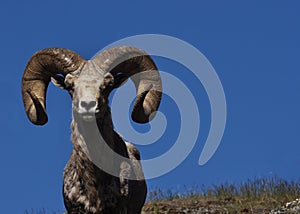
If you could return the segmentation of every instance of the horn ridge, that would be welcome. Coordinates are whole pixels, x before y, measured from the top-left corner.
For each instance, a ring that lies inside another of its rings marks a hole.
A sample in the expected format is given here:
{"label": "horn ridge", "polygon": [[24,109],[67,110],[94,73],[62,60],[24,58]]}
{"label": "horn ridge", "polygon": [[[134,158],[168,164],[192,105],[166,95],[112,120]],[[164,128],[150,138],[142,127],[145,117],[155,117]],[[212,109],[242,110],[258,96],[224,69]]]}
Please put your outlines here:
{"label": "horn ridge", "polygon": [[[158,69],[150,55],[144,51],[134,47],[130,46],[120,46],[118,47],[114,47],[104,51],[92,59],[98,66],[106,72],[110,72],[114,76],[117,81],[118,79],[118,74],[123,74],[128,77],[133,81],[136,88],[137,94],[136,100],[132,112],[132,119],[136,122],[141,123],[145,123],[151,120],[154,117],[152,117],[157,110],[159,106],[161,98],[162,92],[162,86],[161,79],[159,74]],[[116,86],[120,86],[122,83],[116,83]],[[152,85],[151,90],[148,90],[149,85]],[[123,77],[121,81],[126,81]]]}
{"label": "horn ridge", "polygon": [[60,48],[47,48],[37,52],[31,57],[26,66],[22,79],[22,95],[24,107],[28,117],[31,122],[37,125],[44,125],[48,120],[45,101],[47,88],[52,76],[59,74],[66,75],[79,69],[81,65],[85,60],[76,53],[68,49]]}

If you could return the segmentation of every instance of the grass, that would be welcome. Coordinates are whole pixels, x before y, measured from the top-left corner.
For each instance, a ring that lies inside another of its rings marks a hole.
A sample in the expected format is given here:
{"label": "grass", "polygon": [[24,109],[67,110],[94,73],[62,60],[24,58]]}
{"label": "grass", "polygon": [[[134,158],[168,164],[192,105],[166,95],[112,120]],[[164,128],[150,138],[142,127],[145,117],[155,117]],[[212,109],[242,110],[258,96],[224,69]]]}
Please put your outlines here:
{"label": "grass", "polygon": [[171,190],[164,191],[157,189],[152,190],[148,195],[148,201],[144,207],[144,213],[188,213],[201,211],[201,213],[269,213],[271,210],[278,209],[288,202],[300,197],[300,181],[288,181],[275,177],[271,178],[264,178],[248,180],[239,184],[226,183],[209,187],[201,186],[203,187],[185,188],[185,192],[175,192]]}
{"label": "grass", "polygon": [[[280,208],[288,202],[293,201],[298,198],[300,198],[300,181],[287,181],[277,177],[271,177],[269,178],[262,178],[250,179],[244,182],[238,184],[232,183],[225,183],[218,185],[213,185],[208,187],[202,186],[195,186],[191,188],[185,187],[184,191],[162,190],[157,188],[148,192],[148,200],[145,205],[142,213],[149,213],[153,214],[160,213],[234,213],[268,213],[272,210],[275,210]],[[48,212],[44,210],[36,211],[30,210],[32,211],[25,211],[25,214],[61,214],[64,212]]]}

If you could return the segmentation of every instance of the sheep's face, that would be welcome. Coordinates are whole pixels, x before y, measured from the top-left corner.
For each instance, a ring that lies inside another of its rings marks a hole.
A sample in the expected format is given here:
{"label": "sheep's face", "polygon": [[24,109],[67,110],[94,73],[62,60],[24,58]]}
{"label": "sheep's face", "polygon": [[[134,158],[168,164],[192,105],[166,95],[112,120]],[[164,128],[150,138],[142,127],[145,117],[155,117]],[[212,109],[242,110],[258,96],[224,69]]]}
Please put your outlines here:
{"label": "sheep's face", "polygon": [[102,119],[108,108],[108,96],[110,91],[113,84],[113,76],[109,73],[103,74],[103,72],[90,61],[86,61],[88,62],[77,72],[75,72],[66,76],[64,81],[65,85],[72,97],[72,103],[73,115],[76,121],[79,119],[88,122],[94,121],[95,118]]}
{"label": "sheep's face", "polygon": [[98,118],[104,115],[109,109],[108,104],[108,96],[111,90],[119,87],[129,78],[133,81],[136,88],[137,94],[134,106],[132,112],[132,120],[139,123],[146,123],[151,120],[158,108],[161,98],[161,79],[157,67],[149,55],[145,52],[136,48],[128,46],[120,46],[111,48],[100,53],[91,60],[85,60],[73,51],[63,48],[47,48],[39,51],[34,54],[26,65],[22,79],[22,96],[25,110],[30,121],[36,125],[43,125],[47,123],[48,119],[45,102],[47,89],[50,79],[56,85],[69,91],[73,99],[73,115],[86,121],[91,121],[92,118]]}

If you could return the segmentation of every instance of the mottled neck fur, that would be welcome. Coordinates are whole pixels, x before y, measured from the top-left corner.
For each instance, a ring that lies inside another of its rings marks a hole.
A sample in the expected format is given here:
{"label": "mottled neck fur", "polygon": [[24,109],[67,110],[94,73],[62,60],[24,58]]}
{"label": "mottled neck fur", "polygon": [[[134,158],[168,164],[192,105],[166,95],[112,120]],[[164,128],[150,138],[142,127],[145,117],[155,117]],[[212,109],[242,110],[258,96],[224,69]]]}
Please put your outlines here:
{"label": "mottled neck fur", "polygon": [[[126,197],[128,197],[128,181],[110,175],[97,167],[86,155],[84,145],[86,145],[88,140],[99,140],[99,134],[101,134],[103,139],[112,149],[121,155],[128,157],[126,146],[124,142],[117,133],[113,130],[113,126],[109,109],[108,110],[103,119],[97,121],[97,126],[91,124],[84,126],[78,125],[78,121],[74,119],[72,122],[72,139],[74,146],[70,160],[65,168],[64,181],[65,204],[68,204],[68,199],[73,202],[70,206],[74,211],[74,207],[78,206],[78,211],[89,209],[89,213],[98,213],[99,210],[110,210],[110,213],[114,213],[114,209],[119,210],[126,202]],[[116,169],[120,170],[120,165],[101,151],[98,151],[99,160],[111,163],[111,167],[116,167]],[[98,144],[100,149],[102,143],[106,143],[99,141]],[[74,201],[77,201],[77,205],[74,205]]]}

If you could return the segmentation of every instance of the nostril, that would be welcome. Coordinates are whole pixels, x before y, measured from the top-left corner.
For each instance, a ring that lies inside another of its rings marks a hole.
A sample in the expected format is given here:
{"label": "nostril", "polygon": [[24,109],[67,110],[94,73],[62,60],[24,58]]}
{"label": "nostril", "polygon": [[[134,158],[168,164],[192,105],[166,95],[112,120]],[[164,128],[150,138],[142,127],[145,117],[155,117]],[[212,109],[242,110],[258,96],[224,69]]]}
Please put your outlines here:
{"label": "nostril", "polygon": [[96,101],[81,101],[80,104],[81,107],[86,109],[87,111],[95,107],[97,103]]}
{"label": "nostril", "polygon": [[88,102],[82,101],[80,103],[81,107],[86,108],[88,104],[86,103]]}
{"label": "nostril", "polygon": [[89,108],[92,108],[96,106],[96,101],[91,101],[88,105]]}

